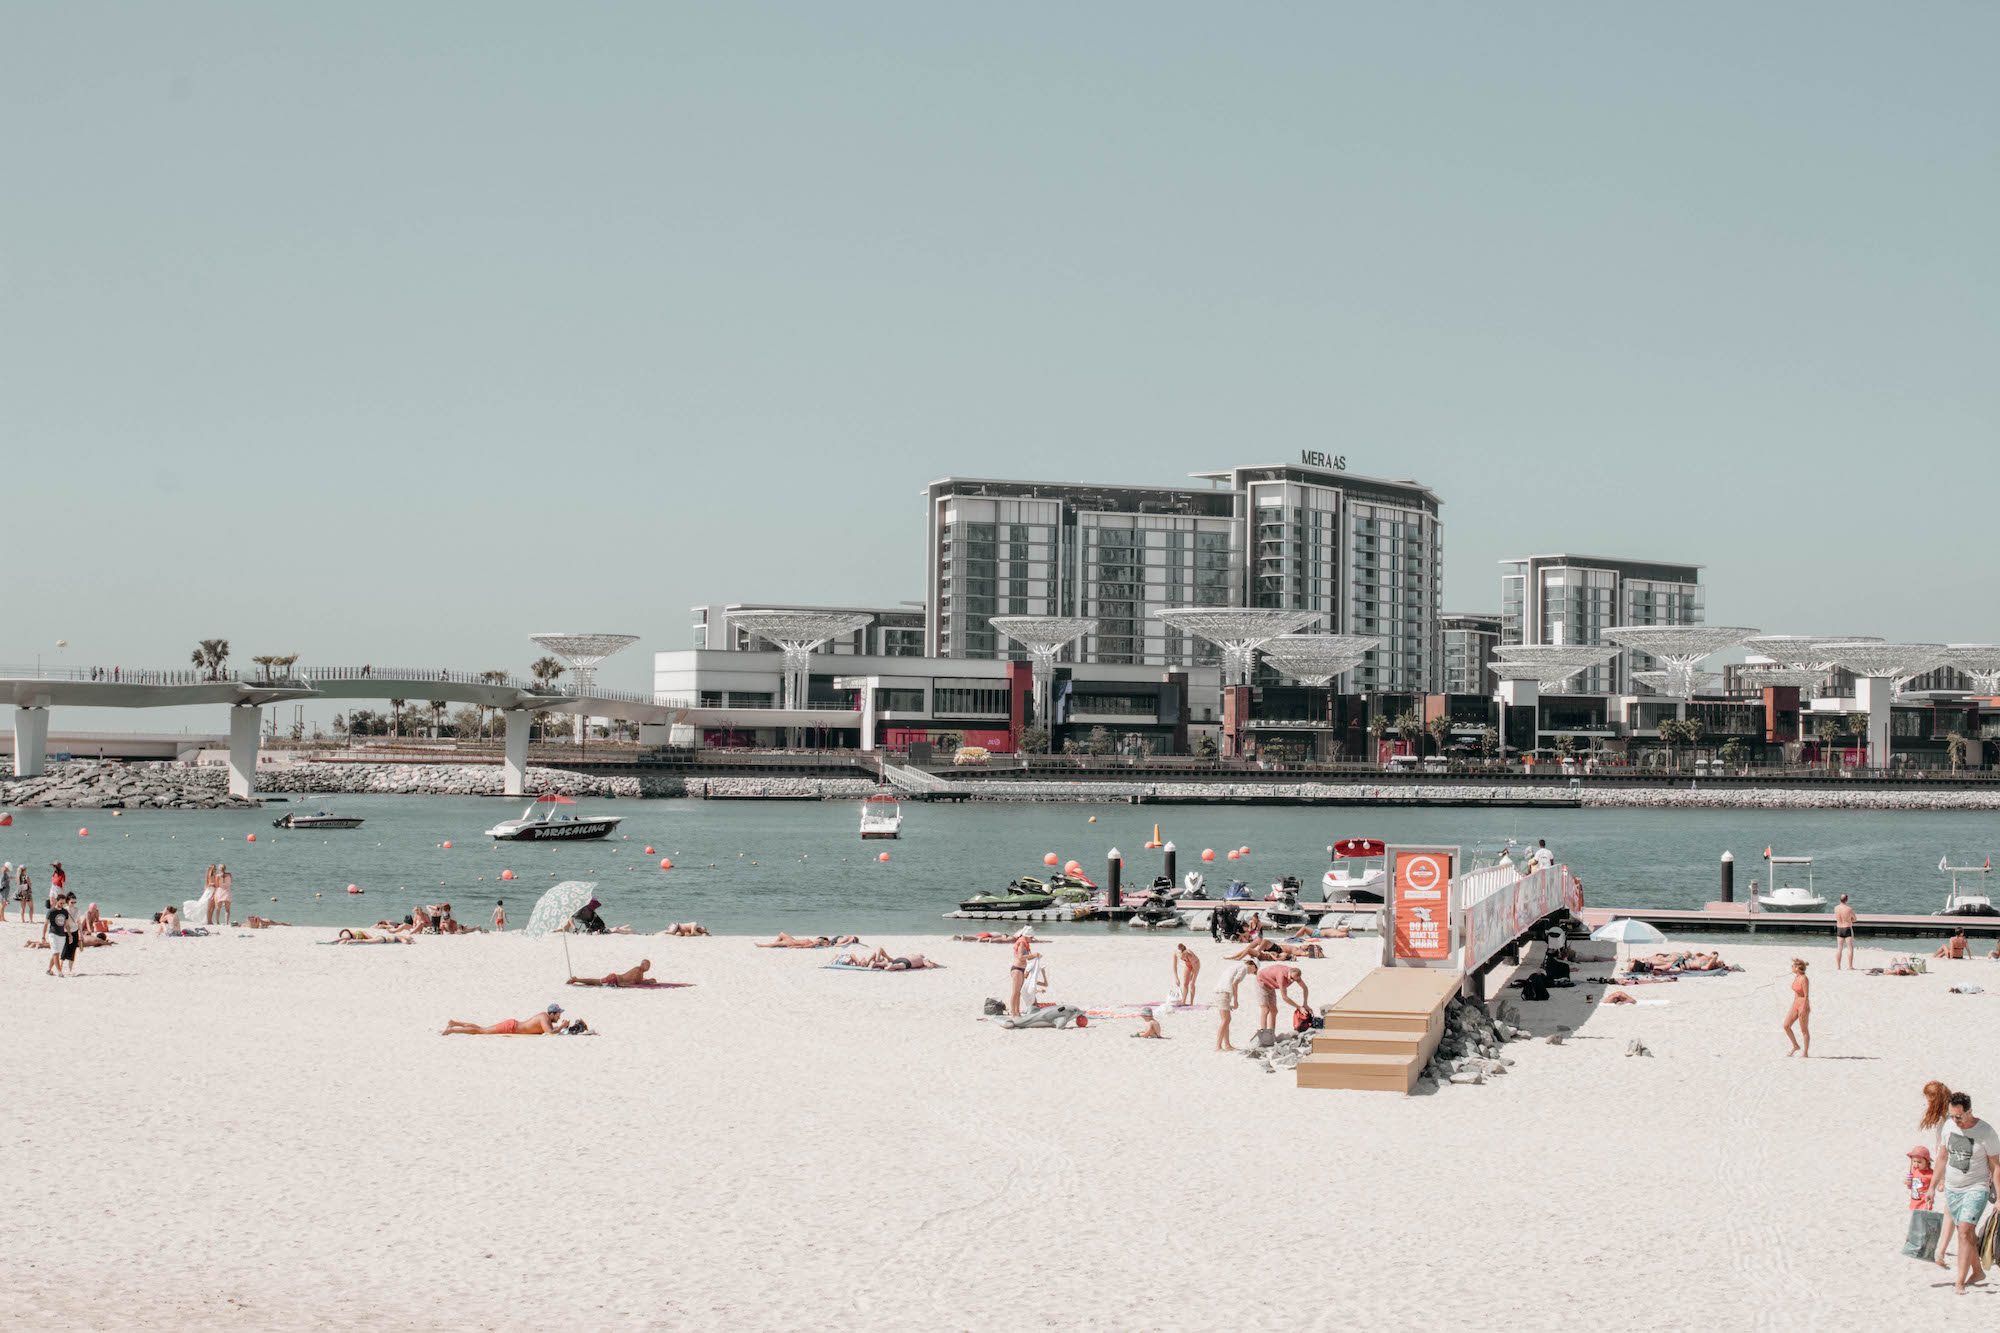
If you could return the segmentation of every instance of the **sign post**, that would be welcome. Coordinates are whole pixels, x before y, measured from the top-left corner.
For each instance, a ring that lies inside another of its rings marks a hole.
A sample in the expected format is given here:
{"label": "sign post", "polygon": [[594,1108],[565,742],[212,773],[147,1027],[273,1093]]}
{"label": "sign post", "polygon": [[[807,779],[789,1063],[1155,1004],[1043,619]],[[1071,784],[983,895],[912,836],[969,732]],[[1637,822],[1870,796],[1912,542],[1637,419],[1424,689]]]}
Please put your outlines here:
{"label": "sign post", "polygon": [[1459,848],[1454,846],[1389,845],[1388,849],[1391,929],[1385,936],[1383,966],[1450,968],[1457,963],[1459,935],[1457,905],[1452,901]]}

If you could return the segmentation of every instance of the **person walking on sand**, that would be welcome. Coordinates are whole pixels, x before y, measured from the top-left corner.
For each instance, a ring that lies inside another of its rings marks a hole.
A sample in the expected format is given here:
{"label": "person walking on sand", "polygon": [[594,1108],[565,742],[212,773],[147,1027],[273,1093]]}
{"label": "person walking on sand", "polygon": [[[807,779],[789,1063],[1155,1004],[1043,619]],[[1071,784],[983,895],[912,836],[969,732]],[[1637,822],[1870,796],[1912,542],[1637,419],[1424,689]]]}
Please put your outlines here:
{"label": "person walking on sand", "polygon": [[1215,991],[1215,1002],[1220,1014],[1216,1050],[1222,1052],[1231,1052],[1237,1050],[1230,1041],[1233,1011],[1239,1006],[1239,995],[1241,984],[1253,973],[1253,964],[1247,959],[1238,959],[1223,984]]}
{"label": "person walking on sand", "polygon": [[1177,990],[1176,1004],[1183,1007],[1194,1006],[1197,980],[1201,965],[1199,957],[1185,943],[1176,943],[1173,969]]}
{"label": "person walking on sand", "polygon": [[[1952,1092],[1942,1081],[1932,1080],[1926,1083],[1922,1090],[1925,1101],[1925,1111],[1919,1125],[1920,1130],[1931,1132],[1932,1142],[1930,1155],[1934,1172],[1941,1172],[1945,1164],[1945,1133],[1949,1125],[1949,1100]],[[1950,1268],[1948,1258],[1954,1233],[1954,1227],[1946,1226],[1942,1231],[1935,1261],[1939,1268]],[[1933,1183],[1929,1182],[1920,1203],[1913,1203],[1913,1207],[1930,1208]]]}
{"label": "person walking on sand", "polygon": [[[58,897],[53,900],[44,916],[44,932],[51,954],[45,973],[61,977],[66,943],[70,938],[70,914],[65,906],[62,898]],[[71,948],[68,955],[73,961],[74,953]]]}
{"label": "person walking on sand", "polygon": [[1959,1246],[1955,1291],[1962,1296],[1968,1284],[1978,1285],[1986,1280],[1975,1229],[1988,1204],[2000,1195],[2000,1132],[1972,1114],[1969,1094],[1954,1091],[1948,1098],[1947,1115],[1942,1131],[1944,1156],[1931,1183],[1933,1199],[1941,1181],[1947,1209]]}
{"label": "person walking on sand", "polygon": [[[1810,1012],[1809,982],[1806,976],[1807,964],[1804,959],[1793,958],[1791,988],[1795,998],[1783,1024],[1783,1030],[1793,1048],[1786,1055],[1810,1056],[1809,1016]],[[1794,1023],[1800,1031],[1796,1037],[1793,1033]],[[1803,1050],[1800,1044],[1800,1036],[1804,1039]]]}
{"label": "person walking on sand", "polygon": [[1029,962],[1041,956],[1032,949],[1033,932],[1031,927],[1025,927],[1015,937],[1009,978],[1010,982],[1009,1015],[1018,1018],[1021,1014],[1020,1002],[1023,985],[1027,978]]}
{"label": "person walking on sand", "polygon": [[1850,904],[1848,894],[1842,893],[1835,909],[1836,970],[1840,970],[1844,953],[1847,969],[1854,970],[1854,928],[1857,914]]}

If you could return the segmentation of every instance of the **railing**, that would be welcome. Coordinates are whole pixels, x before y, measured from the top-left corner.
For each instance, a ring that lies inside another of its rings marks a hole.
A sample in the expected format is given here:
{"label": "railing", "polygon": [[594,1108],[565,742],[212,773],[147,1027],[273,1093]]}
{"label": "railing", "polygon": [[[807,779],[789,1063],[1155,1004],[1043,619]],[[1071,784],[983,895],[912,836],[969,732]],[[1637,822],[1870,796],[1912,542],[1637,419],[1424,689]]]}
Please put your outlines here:
{"label": "railing", "polygon": [[[681,708],[728,712],[745,711],[803,711],[826,712],[860,712],[862,707],[857,703],[852,704],[825,700],[810,700],[797,710],[789,710],[780,702],[750,702],[706,703],[684,696],[646,696],[635,701]],[[599,697],[600,692],[593,691],[593,697]]]}

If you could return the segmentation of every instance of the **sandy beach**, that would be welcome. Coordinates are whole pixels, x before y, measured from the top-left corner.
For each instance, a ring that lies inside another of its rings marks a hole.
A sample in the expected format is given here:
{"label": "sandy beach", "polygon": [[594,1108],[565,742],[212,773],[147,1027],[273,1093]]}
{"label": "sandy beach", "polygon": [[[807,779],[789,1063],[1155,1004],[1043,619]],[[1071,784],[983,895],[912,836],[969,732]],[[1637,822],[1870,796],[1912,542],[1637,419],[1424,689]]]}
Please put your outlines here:
{"label": "sandy beach", "polygon": [[[1989,1117],[2000,1108],[2000,962],[1945,963],[1914,979],[1833,973],[1830,947],[1813,947],[1815,1058],[1785,1059],[1783,969],[1797,946],[1724,944],[1743,974],[1634,989],[1639,1005],[1596,1009],[1566,1046],[1514,1042],[1504,1078],[1416,1097],[1309,1090],[1213,1048],[1213,1010],[1167,1015],[1165,1042],[1129,1040],[1135,1021],[1103,1018],[1082,1031],[1007,1031],[979,1018],[982,998],[1005,993],[1006,950],[934,938],[873,941],[943,959],[946,969],[899,975],[827,971],[828,953],[756,950],[746,938],[599,937],[571,942],[579,971],[624,967],[644,956],[686,989],[610,992],[566,988],[558,939],[426,938],[409,947],[327,948],[324,928],[237,932],[197,940],[130,936],[82,955],[76,979],[50,980],[24,926],[0,928],[16,1059],[4,1101],[17,1164],[5,1204],[7,1322],[44,1327],[453,1328],[1177,1329],[1442,1325],[1863,1327],[1897,1319],[2000,1320],[2000,1292],[1955,1297],[1939,1271],[1903,1258],[1903,1173],[1926,1078],[1965,1088]],[[1053,999],[1097,1008],[1167,998],[1172,940],[1126,934],[1045,944]],[[595,1039],[443,1038],[444,1020],[526,1017],[554,998],[602,1032]],[[1375,963],[1377,943],[1355,939],[1303,965],[1315,1004],[1333,1000]],[[1199,935],[1204,1003],[1224,952]],[[1635,1035],[1657,1054],[1628,1059]]]}

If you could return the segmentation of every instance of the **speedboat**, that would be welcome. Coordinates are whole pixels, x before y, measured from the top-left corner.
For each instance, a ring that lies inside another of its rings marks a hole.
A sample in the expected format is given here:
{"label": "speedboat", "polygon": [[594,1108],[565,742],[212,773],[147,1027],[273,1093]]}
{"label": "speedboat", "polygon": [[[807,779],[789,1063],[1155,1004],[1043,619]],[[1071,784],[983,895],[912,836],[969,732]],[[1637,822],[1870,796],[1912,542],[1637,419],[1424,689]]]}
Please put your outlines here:
{"label": "speedboat", "polygon": [[337,815],[322,810],[311,814],[292,812],[272,821],[273,827],[283,829],[350,829],[358,827],[365,821],[360,817]]}
{"label": "speedboat", "polygon": [[623,820],[620,816],[579,816],[561,812],[561,807],[575,805],[573,798],[552,794],[538,797],[519,818],[504,821],[485,831],[487,835],[497,840],[517,841],[601,839],[607,836]]}
{"label": "speedboat", "polygon": [[901,819],[900,806],[896,798],[886,794],[869,795],[861,804],[860,836],[863,840],[876,839],[898,839]]}
{"label": "speedboat", "polygon": [[1339,842],[1328,848],[1334,864],[1324,875],[1322,881],[1325,901],[1376,904],[1383,903],[1387,877],[1386,847],[1384,841],[1368,838],[1351,838]]}
{"label": "speedboat", "polygon": [[1952,875],[1952,884],[1948,894],[1945,907],[1935,915],[1989,917],[2000,915],[1988,895],[1961,891],[1958,886],[1958,874],[1979,874],[1982,878],[1990,872],[1990,857],[1981,867],[1954,867],[1947,864],[1947,858],[1941,857],[1939,871]]}
{"label": "speedboat", "polygon": [[[1812,857],[1787,857],[1773,856],[1767,847],[1764,857],[1770,867],[1768,882],[1772,885],[1768,892],[1754,897],[1758,909],[1765,912],[1787,913],[1820,912],[1826,910],[1826,900],[1812,889]],[[1781,866],[1804,866],[1807,880],[1806,887],[1776,885]]]}
{"label": "speedboat", "polygon": [[1016,912],[1045,910],[1055,905],[1055,899],[1051,894],[1038,888],[1033,889],[1018,883],[1010,883],[1006,891],[996,894],[980,894],[960,903],[960,910],[967,912]]}

